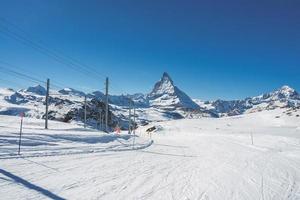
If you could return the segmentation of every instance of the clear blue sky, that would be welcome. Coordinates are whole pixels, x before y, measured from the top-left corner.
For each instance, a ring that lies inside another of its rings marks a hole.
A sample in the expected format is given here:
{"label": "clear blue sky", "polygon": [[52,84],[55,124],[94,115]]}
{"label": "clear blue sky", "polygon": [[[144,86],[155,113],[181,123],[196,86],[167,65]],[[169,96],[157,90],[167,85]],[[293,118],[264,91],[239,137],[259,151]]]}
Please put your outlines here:
{"label": "clear blue sky", "polygon": [[[300,90],[300,1],[296,0],[234,0],[209,0],[205,1],[199,0],[192,1],[186,0],[138,0],[134,1],[130,0],[30,0],[23,1],[17,0],[1,0],[0,17],[4,18],[15,24],[24,31],[35,41],[40,41],[48,48],[53,49],[95,68],[98,73],[111,78],[112,86],[112,93],[122,93],[149,92],[165,70],[170,74],[176,85],[192,97],[207,100],[220,98],[225,99],[236,99],[255,95],[275,89],[285,84]],[[1,33],[3,26],[0,22],[0,61],[5,61],[24,69],[33,76],[43,78],[48,77],[66,86],[89,91],[96,89],[103,89],[103,79],[98,80],[90,78],[64,66],[35,50]],[[12,85],[9,81],[26,86],[33,84],[0,73],[0,77],[7,81],[0,81],[1,86],[19,87]]]}

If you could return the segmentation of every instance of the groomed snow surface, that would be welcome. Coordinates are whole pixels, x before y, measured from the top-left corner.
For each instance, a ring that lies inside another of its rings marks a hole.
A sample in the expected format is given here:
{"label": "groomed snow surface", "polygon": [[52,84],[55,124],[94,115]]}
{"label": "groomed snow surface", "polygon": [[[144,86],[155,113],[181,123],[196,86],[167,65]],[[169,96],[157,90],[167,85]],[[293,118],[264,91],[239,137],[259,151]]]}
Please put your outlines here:
{"label": "groomed snow surface", "polygon": [[[0,116],[0,199],[131,199],[236,199],[265,199],[300,199],[300,119],[297,115],[299,111],[287,115],[280,109],[232,117],[216,119],[212,118],[188,119],[155,123],[157,131],[152,134],[153,145],[149,136],[144,131],[154,124],[141,128],[137,131],[138,137],[133,138],[124,133],[120,135],[110,135],[91,130],[85,130],[76,125],[59,123],[50,121],[50,130],[43,130],[43,121],[24,118],[24,127],[22,153],[20,157],[16,155],[17,147],[19,117]],[[136,150],[131,149],[134,138]],[[254,138],[252,146],[251,134]]]}

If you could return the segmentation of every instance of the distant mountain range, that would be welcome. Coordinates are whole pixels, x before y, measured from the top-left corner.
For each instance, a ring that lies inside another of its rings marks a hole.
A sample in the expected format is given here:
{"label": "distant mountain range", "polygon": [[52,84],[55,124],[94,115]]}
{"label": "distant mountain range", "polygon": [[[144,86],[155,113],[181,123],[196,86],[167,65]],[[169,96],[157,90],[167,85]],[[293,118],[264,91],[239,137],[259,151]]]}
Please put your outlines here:
{"label": "distant mountain range", "polygon": [[254,97],[249,97],[242,100],[232,100],[230,101],[220,100],[203,102],[198,100],[195,100],[200,107],[207,109],[219,115],[220,117],[225,116],[229,116],[238,115],[246,113],[257,112],[264,110],[270,110],[278,108],[290,108],[288,107],[297,108],[300,106],[300,96],[298,92],[288,86],[284,86],[274,91]]}
{"label": "distant mountain range", "polygon": [[[109,99],[112,125],[117,123],[126,128],[128,114],[129,100],[133,101],[136,108],[137,123],[144,123],[148,121],[156,121],[185,118],[214,117],[218,117],[238,115],[246,113],[256,112],[278,108],[294,108],[298,109],[300,105],[300,94],[288,86],[284,86],[272,92],[255,97],[248,98],[241,100],[235,100],[229,101],[223,100],[209,101],[193,100],[176,86],[170,76],[165,72],[162,77],[154,86],[153,90],[148,94],[137,93],[132,95],[128,94],[124,95],[109,95]],[[49,100],[50,104],[50,113],[51,119],[63,121],[68,121],[73,120],[78,121],[82,121],[84,96],[87,95],[90,115],[90,124],[97,124],[98,118],[96,113],[104,111],[103,102],[106,96],[100,91],[96,91],[89,94],[70,88],[66,88],[58,91],[51,91]],[[0,114],[16,115],[24,111],[28,117],[44,118],[45,97],[46,91],[43,86],[39,85],[18,91],[10,89],[0,89]]]}

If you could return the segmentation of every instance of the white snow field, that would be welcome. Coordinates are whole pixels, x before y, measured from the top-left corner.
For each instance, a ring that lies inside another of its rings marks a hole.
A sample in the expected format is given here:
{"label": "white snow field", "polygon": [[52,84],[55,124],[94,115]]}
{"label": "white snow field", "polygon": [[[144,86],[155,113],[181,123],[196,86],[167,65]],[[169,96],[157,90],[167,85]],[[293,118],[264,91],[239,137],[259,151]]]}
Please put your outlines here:
{"label": "white snow field", "polygon": [[[42,121],[34,120],[25,121],[24,128],[24,155],[19,158],[14,154],[17,148],[16,142],[18,129],[17,124],[18,118],[14,117],[1,116],[0,121],[1,148],[0,163],[0,199],[138,199],[221,199],[250,199],[300,199],[300,123],[299,110],[286,115],[282,109],[260,112],[233,117],[217,118],[186,119],[156,123],[157,131],[152,134],[153,145],[144,130],[154,124],[141,128],[136,132],[140,135],[135,139],[140,148],[135,150],[131,150],[132,137],[127,137],[123,134],[115,140],[116,136],[105,136],[115,138],[106,143],[101,139],[105,134],[93,131],[85,131],[75,125],[51,122],[50,130],[46,131],[42,129]],[[251,133],[254,137],[252,146]],[[115,151],[121,149],[127,151]],[[120,142],[125,144],[120,146]]]}

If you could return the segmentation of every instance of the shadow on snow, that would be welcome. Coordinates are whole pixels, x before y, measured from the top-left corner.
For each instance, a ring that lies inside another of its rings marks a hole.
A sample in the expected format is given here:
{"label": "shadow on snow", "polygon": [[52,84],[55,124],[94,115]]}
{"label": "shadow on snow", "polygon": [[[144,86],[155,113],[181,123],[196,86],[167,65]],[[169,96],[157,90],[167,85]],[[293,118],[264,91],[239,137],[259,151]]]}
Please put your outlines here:
{"label": "shadow on snow", "polygon": [[20,177],[17,176],[3,169],[0,169],[0,173],[7,177],[8,177],[17,183],[20,184],[29,189],[34,190],[39,193],[49,198],[56,200],[63,200],[65,199],[39,186],[33,184]]}

